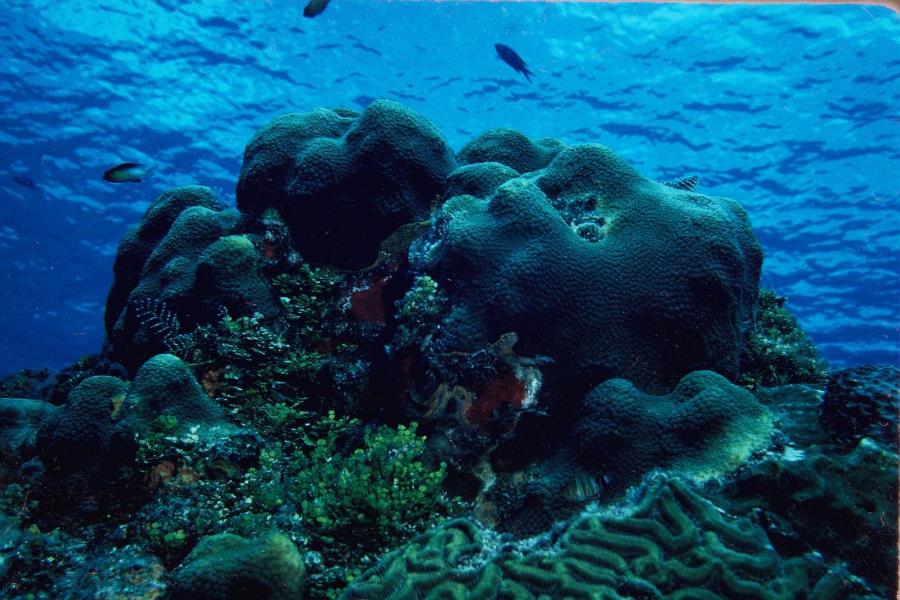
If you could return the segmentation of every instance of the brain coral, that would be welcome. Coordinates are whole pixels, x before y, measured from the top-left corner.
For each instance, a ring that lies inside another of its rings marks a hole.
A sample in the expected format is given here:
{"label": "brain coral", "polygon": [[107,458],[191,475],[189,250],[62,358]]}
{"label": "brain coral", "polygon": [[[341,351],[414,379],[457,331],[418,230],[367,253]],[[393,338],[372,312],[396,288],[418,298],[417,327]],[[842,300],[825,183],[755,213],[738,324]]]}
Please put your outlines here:
{"label": "brain coral", "polygon": [[236,535],[224,533],[204,538],[186,558],[184,563],[173,573],[172,600],[226,600],[240,598],[267,600],[295,600],[302,597],[305,570],[302,558],[295,545],[286,535],[277,532],[257,539],[246,539]]}
{"label": "brain coral", "polygon": [[280,213],[289,227],[294,246],[306,260],[348,268],[362,268],[374,262],[381,242],[402,225],[428,217],[434,198],[441,193],[447,176],[456,165],[452,152],[434,126],[422,117],[394,102],[384,100],[374,102],[361,114],[345,110],[319,109],[310,113],[282,115],[258,132],[247,146],[237,190],[238,209],[258,218],[271,207]]}
{"label": "brain coral", "polygon": [[580,462],[598,474],[611,476],[619,482],[631,483],[653,468],[668,468],[702,479],[732,471],[743,463],[752,453],[766,445],[773,431],[773,420],[770,412],[747,391],[732,384],[714,372],[702,371],[687,374],[669,394],[657,396],[640,392],[630,382],[620,379],[611,379],[599,385],[587,395],[583,405],[588,414],[579,421],[572,436]]}
{"label": "brain coral", "polygon": [[675,479],[656,478],[650,482],[636,506],[617,511],[586,513],[566,523],[558,540],[537,538],[521,545],[506,543],[489,530],[463,518],[452,521],[433,531],[419,536],[405,546],[387,555],[378,565],[355,580],[341,598],[352,599],[477,598],[567,598],[576,599],[619,598],[776,599],[805,598],[815,574],[812,564],[803,559],[784,560],[772,549],[763,531],[745,520],[737,521],[724,517],[720,510]]}
{"label": "brain coral", "polygon": [[596,144],[563,149],[545,168],[504,182],[484,197],[461,195],[447,200],[436,218],[430,240],[416,253],[423,266],[449,293],[453,306],[445,324],[443,343],[448,351],[472,351],[496,341],[503,334],[514,330],[519,338],[518,354],[551,356],[567,377],[586,386],[613,376],[624,377],[646,390],[666,390],[691,370],[710,369],[735,378],[744,333],[753,319],[762,254],[744,211],[735,201],[667,187],[645,178],[607,148]]}

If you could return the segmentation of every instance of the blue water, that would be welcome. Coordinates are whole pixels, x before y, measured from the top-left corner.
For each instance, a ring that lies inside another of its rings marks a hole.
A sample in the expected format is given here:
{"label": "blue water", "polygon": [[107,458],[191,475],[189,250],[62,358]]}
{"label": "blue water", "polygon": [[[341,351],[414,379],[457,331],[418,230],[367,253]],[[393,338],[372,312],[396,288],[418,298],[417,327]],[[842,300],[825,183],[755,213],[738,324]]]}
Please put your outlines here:
{"label": "blue water", "polygon": [[[833,365],[897,361],[900,314],[900,112],[900,17],[886,8],[857,6],[721,6],[335,1],[318,19],[303,19],[301,2],[212,0],[176,1],[1,0],[0,15],[0,372],[44,365],[58,367],[101,347],[102,313],[117,242],[155,196],[169,187],[195,183],[209,185],[231,203],[243,147],[255,130],[280,113],[330,106],[362,107],[380,96],[399,100],[435,122],[455,149],[483,129],[508,125],[535,137],[554,136],[568,143],[600,142],[613,148],[649,176],[666,179],[697,172],[703,193],[735,197],[746,207],[766,253],[762,283],[789,297],[789,305]],[[104,170],[124,160],[154,164],[150,177],[142,184],[111,185],[100,180]],[[498,41],[516,48],[536,75],[531,85],[496,58],[493,46]]]}

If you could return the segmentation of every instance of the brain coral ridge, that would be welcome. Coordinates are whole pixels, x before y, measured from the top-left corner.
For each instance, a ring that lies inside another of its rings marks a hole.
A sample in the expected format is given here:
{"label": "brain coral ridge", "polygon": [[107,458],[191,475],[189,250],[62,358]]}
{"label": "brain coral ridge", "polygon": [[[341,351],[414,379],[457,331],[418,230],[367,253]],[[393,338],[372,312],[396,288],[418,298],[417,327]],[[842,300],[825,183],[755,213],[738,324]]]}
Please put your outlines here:
{"label": "brain coral ridge", "polygon": [[562,149],[545,168],[514,178],[497,162],[468,165],[450,176],[454,189],[478,192],[482,196],[458,195],[446,201],[436,218],[431,239],[419,252],[420,264],[448,290],[453,307],[445,325],[443,343],[451,350],[469,350],[486,345],[508,331],[517,331],[522,354],[551,356],[569,377],[595,383],[611,376],[623,377],[648,390],[670,389],[687,371],[709,369],[735,377],[744,333],[753,320],[762,255],[744,210],[735,201],[667,187],[645,178],[607,148],[597,144]]}
{"label": "brain coral ridge", "polygon": [[728,599],[739,598],[775,599],[806,598],[819,568],[805,559],[784,560],[772,549],[764,532],[747,521],[728,518],[721,511],[678,480],[658,477],[650,480],[636,506],[626,509],[586,512],[567,523],[558,539],[531,540],[523,545],[508,544],[488,530],[466,519],[454,520],[429,533],[423,534],[385,557],[376,567],[361,575],[345,592],[342,599],[485,598],[571,598],[575,599],[618,598]]}

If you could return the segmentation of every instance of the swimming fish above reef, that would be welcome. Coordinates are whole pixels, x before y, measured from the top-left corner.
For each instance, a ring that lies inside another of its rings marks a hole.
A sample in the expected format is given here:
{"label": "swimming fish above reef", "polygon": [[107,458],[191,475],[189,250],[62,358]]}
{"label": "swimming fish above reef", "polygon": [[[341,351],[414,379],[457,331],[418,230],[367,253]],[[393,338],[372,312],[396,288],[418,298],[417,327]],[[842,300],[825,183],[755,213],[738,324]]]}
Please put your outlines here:
{"label": "swimming fish above reef", "polygon": [[136,183],[141,182],[143,177],[146,176],[147,169],[144,165],[137,163],[126,162],[109,169],[103,175],[103,180],[114,183],[123,183],[127,182]]}
{"label": "swimming fish above reef", "polygon": [[312,18],[321,14],[326,8],[331,0],[310,0],[304,8],[303,15],[308,18]]}
{"label": "swimming fish above reef", "polygon": [[693,191],[699,186],[699,177],[696,175],[690,175],[674,180],[663,182],[663,185],[676,189],[686,191]]}
{"label": "swimming fish above reef", "polygon": [[37,189],[37,183],[33,180],[27,177],[18,175],[13,175],[12,178],[14,182],[21,186],[31,189]]}
{"label": "swimming fish above reef", "polygon": [[511,67],[516,71],[522,73],[530,83],[532,73],[527,67],[524,61],[515,50],[506,45],[497,43],[495,45],[495,49],[500,59]]}

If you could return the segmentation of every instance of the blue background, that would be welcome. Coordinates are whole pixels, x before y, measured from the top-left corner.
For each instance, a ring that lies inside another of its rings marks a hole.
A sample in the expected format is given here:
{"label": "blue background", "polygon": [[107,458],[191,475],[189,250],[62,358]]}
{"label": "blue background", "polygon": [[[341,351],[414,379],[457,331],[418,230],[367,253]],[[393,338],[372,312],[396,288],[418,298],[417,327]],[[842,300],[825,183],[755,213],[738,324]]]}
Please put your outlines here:
{"label": "blue background", "polygon": [[[900,19],[887,8],[856,6],[749,6],[334,1],[320,18],[303,19],[301,2],[252,0],[157,1],[1,0],[0,15],[0,373],[28,366],[60,366],[101,347],[103,307],[118,239],[154,197],[170,186],[208,184],[231,203],[243,147],[255,130],[280,113],[329,106],[362,107],[379,96],[399,100],[434,121],[455,149],[483,129],[508,125],[533,136],[555,136],[568,143],[599,142],[615,149],[651,178],[665,179],[698,172],[703,193],[735,197],[745,205],[766,252],[762,283],[789,297],[789,304],[829,360],[838,365],[866,362],[897,363],[900,314],[900,216],[897,175],[900,171]],[[152,163],[152,173],[143,184],[111,185],[99,179],[105,169],[124,160]],[[531,85],[495,57],[496,41],[515,47],[536,74]]]}

